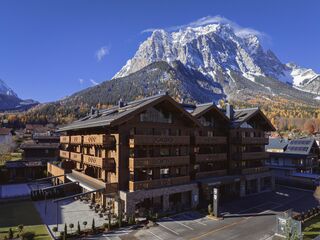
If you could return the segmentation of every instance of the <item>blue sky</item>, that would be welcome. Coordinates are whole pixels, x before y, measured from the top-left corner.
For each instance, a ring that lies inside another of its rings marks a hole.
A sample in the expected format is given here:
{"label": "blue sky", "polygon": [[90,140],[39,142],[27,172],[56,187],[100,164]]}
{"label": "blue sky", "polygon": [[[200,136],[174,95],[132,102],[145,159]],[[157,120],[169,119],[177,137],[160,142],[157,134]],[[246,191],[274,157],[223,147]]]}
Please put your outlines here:
{"label": "blue sky", "polygon": [[265,46],[271,48],[283,62],[293,61],[302,66],[309,67],[320,73],[320,22],[319,17],[320,1],[314,0],[231,0],[188,0],[135,1],[89,0],[0,0],[0,77],[22,98],[31,98],[43,102],[56,100],[85,88],[109,79],[133,56],[140,43],[146,39],[150,33],[142,33],[144,29],[155,28],[169,28],[175,26],[187,24],[207,16],[222,16],[242,26],[254,29],[267,35],[264,42]]}

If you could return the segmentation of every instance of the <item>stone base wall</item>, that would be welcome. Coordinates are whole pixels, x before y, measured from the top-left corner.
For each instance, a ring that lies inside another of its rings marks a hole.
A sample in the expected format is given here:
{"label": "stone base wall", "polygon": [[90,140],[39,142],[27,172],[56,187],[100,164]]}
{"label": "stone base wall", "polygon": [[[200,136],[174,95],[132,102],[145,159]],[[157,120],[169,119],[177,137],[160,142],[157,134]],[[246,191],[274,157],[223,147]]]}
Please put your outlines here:
{"label": "stone base wall", "polygon": [[195,182],[191,184],[181,185],[168,187],[164,188],[151,189],[147,190],[142,190],[131,192],[121,191],[119,192],[120,198],[124,203],[124,211],[128,216],[135,214],[135,205],[147,198],[152,198],[163,197],[163,211],[165,212],[169,210],[169,195],[176,193],[182,193],[182,201],[187,202],[187,196],[186,192],[191,192],[191,207],[196,208],[199,203],[199,191],[198,186]]}

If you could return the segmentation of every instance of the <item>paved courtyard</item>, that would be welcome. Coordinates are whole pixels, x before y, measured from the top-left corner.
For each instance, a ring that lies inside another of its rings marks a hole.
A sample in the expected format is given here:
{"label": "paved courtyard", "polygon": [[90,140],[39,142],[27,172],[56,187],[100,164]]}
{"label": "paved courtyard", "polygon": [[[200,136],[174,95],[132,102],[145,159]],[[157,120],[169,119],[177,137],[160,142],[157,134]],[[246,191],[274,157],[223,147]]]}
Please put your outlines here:
{"label": "paved courtyard", "polygon": [[61,201],[58,205],[58,212],[57,209],[57,204],[52,202],[52,200],[34,202],[38,211],[39,212],[43,222],[47,225],[52,232],[52,227],[55,227],[58,221],[58,230],[63,231],[65,222],[68,226],[71,222],[75,225],[73,231],[77,230],[77,226],[78,220],[82,230],[84,227],[83,222],[86,220],[87,224],[86,228],[91,228],[93,218],[95,221],[95,226],[100,226],[108,222],[105,216],[101,218],[95,211],[89,208],[89,204],[76,200],[72,200]]}

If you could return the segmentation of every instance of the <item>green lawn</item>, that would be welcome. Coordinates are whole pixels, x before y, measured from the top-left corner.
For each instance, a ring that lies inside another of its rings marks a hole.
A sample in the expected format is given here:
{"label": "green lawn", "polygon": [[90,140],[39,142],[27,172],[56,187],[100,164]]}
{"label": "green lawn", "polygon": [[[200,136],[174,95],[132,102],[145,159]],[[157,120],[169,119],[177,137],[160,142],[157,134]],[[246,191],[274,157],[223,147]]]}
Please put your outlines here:
{"label": "green lawn", "polygon": [[36,235],[35,240],[50,240],[51,238],[44,225],[43,225],[40,217],[32,202],[30,201],[21,201],[23,202],[1,203],[0,206],[0,239],[2,240],[7,234],[10,226],[14,232],[14,237],[18,231],[16,227],[20,224],[24,224],[24,231],[33,231]]}
{"label": "green lawn", "polygon": [[305,223],[303,228],[304,240],[309,240],[313,239],[319,235],[320,235],[320,215],[319,215],[314,218],[310,220]]}

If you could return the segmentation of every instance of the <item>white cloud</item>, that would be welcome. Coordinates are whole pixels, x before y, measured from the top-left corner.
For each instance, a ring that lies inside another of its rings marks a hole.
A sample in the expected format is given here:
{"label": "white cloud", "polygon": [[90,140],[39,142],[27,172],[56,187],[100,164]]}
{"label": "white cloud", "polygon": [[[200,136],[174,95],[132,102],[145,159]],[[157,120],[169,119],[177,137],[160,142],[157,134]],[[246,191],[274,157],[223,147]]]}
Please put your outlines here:
{"label": "white cloud", "polygon": [[90,83],[91,82],[93,86],[99,85],[99,83],[92,79],[90,79]]}
{"label": "white cloud", "polygon": [[80,84],[82,85],[84,83],[84,79],[80,78],[78,79]]}
{"label": "white cloud", "polygon": [[110,50],[110,47],[106,46],[104,46],[102,47],[96,51],[95,56],[99,62],[100,61],[105,57],[105,56],[109,54]]}
{"label": "white cloud", "polygon": [[[224,17],[217,15],[215,16],[207,16],[194,21],[184,25],[178,25],[165,28],[163,29],[170,32],[173,31],[177,31],[181,29],[184,29],[188,27],[198,27],[207,25],[212,24],[227,24],[231,26],[234,30],[236,35],[241,36],[247,35],[249,34],[253,34],[261,38],[266,37],[268,36],[264,33],[255,29],[243,27],[232,21]],[[145,33],[152,32],[158,28],[149,28],[144,30],[140,33]]]}

